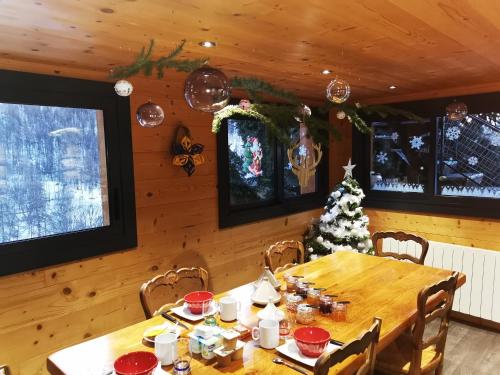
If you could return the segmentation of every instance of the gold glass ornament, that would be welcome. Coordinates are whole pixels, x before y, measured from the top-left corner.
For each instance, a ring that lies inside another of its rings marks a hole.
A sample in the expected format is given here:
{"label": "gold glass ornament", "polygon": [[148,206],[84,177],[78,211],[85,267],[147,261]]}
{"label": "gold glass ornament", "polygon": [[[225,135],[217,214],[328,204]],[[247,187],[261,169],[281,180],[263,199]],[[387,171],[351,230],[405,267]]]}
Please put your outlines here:
{"label": "gold glass ornament", "polygon": [[455,121],[459,121],[464,119],[468,112],[468,109],[465,103],[461,102],[459,102],[454,101],[454,102],[449,104],[446,108],[446,115],[449,119],[450,120]]}

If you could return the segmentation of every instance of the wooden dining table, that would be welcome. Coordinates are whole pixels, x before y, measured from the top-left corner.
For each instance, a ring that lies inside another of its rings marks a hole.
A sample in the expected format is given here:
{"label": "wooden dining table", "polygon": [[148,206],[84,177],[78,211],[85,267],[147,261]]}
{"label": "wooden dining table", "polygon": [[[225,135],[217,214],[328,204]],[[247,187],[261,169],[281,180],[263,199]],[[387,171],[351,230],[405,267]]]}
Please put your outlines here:
{"label": "wooden dining table", "polygon": [[[451,271],[384,258],[344,251],[339,251],[334,254],[297,266],[277,275],[284,288],[283,276],[288,275],[302,275],[306,281],[314,282],[315,287],[326,288],[327,293],[338,295],[337,299],[350,301],[345,322],[334,321],[331,317],[317,315],[312,325],[321,327],[329,331],[333,339],[346,342],[354,339],[370,326],[374,316],[383,319],[377,352],[384,348],[406,329],[412,325],[416,318],[417,295],[422,288],[435,283],[450,276]],[[61,350],[49,356],[47,360],[48,371],[54,375],[66,374],[71,375],[85,374],[90,375],[103,375],[111,372],[116,358],[125,353],[138,350],[153,351],[152,347],[145,345],[142,340],[144,331],[148,328],[166,322],[162,316],[156,316],[152,318],[100,337]],[[209,361],[195,357],[191,361],[192,374],[216,374],[220,373],[243,374],[298,374],[293,369],[272,362],[273,358],[279,355],[276,349],[268,350],[260,348],[251,338],[246,340],[243,352],[243,360],[233,362],[227,367],[219,367],[215,359]],[[251,283],[216,295],[214,299],[229,295],[241,302],[239,320],[249,325],[257,323],[256,313],[263,307],[253,305],[250,298],[255,286]],[[343,373],[352,366],[356,358],[352,357],[333,370],[337,373]],[[465,275],[460,274],[458,282],[459,287],[465,283]],[[311,368],[285,357],[285,359],[300,365],[312,373]],[[223,327],[231,327],[237,324],[220,322]],[[281,303],[279,308],[286,310],[285,304]],[[171,367],[163,368],[171,373]]]}

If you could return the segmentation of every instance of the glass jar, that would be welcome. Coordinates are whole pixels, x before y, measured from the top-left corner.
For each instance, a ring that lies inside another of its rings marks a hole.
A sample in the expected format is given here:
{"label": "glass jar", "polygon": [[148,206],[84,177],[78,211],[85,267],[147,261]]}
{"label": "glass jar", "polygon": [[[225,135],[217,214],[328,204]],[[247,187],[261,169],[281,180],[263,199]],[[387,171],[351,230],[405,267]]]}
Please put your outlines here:
{"label": "glass jar", "polygon": [[286,285],[286,292],[289,293],[294,293],[296,290],[296,283],[298,279],[296,277],[292,276],[287,276],[285,277]]}
{"label": "glass jar", "polygon": [[345,322],[347,319],[347,308],[348,304],[346,303],[337,303],[339,302],[335,303],[334,302],[332,316],[334,321],[341,322]]}
{"label": "glass jar", "polygon": [[286,300],[286,304],[287,310],[291,312],[295,312],[297,311],[297,307],[303,300],[301,296],[294,294],[287,294]]}
{"label": "glass jar", "polygon": [[312,323],[314,319],[313,312],[313,308],[310,306],[306,304],[299,304],[297,307],[297,313],[296,317],[297,323],[303,324],[306,325]]}
{"label": "glass jar", "polygon": [[296,284],[296,294],[300,296],[304,299],[308,298],[307,297],[308,288],[308,284],[301,281],[297,281]]}
{"label": "glass jar", "polygon": [[324,316],[328,316],[332,314],[333,308],[333,298],[328,295],[324,295],[320,297],[319,309],[320,313],[320,314]]}
{"label": "glass jar", "polygon": [[319,306],[320,302],[320,300],[321,290],[312,288],[310,288],[307,293],[307,303],[310,305],[315,306]]}

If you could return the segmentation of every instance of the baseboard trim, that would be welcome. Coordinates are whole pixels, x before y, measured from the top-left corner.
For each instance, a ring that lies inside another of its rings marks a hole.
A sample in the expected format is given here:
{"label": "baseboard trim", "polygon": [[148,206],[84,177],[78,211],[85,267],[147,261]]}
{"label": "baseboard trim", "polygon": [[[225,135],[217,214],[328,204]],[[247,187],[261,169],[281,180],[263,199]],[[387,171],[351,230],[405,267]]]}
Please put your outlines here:
{"label": "baseboard trim", "polygon": [[452,310],[451,315],[451,319],[457,321],[470,325],[481,328],[500,333],[500,323],[482,318],[473,316]]}

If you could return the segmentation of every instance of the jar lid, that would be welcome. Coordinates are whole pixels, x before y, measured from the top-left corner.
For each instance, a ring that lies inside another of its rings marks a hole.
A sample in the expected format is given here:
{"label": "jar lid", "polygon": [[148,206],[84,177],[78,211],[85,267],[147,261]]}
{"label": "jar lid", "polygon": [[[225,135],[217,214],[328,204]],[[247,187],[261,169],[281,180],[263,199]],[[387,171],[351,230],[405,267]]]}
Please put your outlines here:
{"label": "jar lid", "polygon": [[297,312],[306,313],[312,313],[313,308],[310,306],[306,304],[299,304],[297,307]]}

